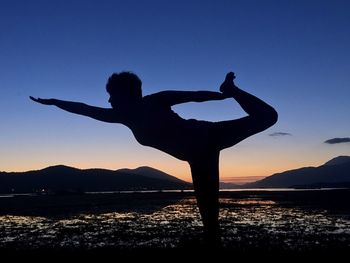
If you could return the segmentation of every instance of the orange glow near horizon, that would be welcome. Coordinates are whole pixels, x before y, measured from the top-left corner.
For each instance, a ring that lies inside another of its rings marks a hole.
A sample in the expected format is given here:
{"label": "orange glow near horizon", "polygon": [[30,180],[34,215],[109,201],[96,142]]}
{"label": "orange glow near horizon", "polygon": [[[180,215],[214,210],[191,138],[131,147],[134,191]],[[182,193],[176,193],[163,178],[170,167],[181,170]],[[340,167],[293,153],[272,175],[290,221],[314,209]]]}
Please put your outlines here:
{"label": "orange glow near horizon", "polygon": [[[34,150],[24,144],[17,144],[1,158],[0,171],[13,172],[18,171],[38,170],[50,166],[62,164],[82,169],[93,168],[101,168],[113,170],[124,168],[133,169],[142,166],[149,166],[167,173],[185,181],[192,182],[189,164],[152,148],[139,145],[130,135],[126,138],[116,137],[112,144],[107,141],[90,140],[82,145],[75,141],[54,145],[40,141],[34,142],[38,147]],[[306,149],[293,143],[276,140],[266,140],[266,135],[262,134],[221,152],[220,161],[220,181],[235,182],[235,177],[239,181],[245,178],[248,182],[250,177],[264,177],[288,170],[309,166],[318,166],[339,155],[350,155],[349,150],[340,147],[324,150],[322,144]]]}
{"label": "orange glow near horizon", "polygon": [[[167,173],[185,181],[192,182],[189,165],[185,161],[180,161],[166,155],[161,154],[158,156],[152,156],[152,158],[146,159],[133,160],[128,158],[122,158],[117,161],[102,158],[87,159],[73,158],[69,161],[65,158],[56,155],[55,158],[42,158],[34,160],[26,159],[19,161],[18,160],[12,162],[8,161],[6,166],[1,167],[1,171],[12,172],[19,172],[31,170],[38,170],[46,167],[60,164],[75,167],[80,169],[99,168],[114,170],[125,168],[133,169],[142,166],[149,166]],[[225,182],[240,183],[246,181],[254,181],[273,174],[289,170],[307,166],[315,166],[322,165],[324,161],[328,160],[327,158],[316,161],[314,163],[306,161],[302,162],[287,158],[283,161],[269,161],[262,159],[254,158],[244,159],[243,157],[234,159],[224,155],[221,160],[220,169],[220,180]]]}

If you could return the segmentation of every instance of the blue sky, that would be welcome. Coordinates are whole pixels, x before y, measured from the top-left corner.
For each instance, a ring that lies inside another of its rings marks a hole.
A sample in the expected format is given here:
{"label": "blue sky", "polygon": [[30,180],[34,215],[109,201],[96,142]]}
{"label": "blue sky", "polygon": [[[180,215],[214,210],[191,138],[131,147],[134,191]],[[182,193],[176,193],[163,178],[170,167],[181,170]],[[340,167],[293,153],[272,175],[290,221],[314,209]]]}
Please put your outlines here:
{"label": "blue sky", "polygon": [[[34,103],[28,99],[28,95],[77,101],[103,107],[109,107],[105,84],[110,73],[125,70],[133,71],[142,78],[144,95],[168,89],[187,90],[217,90],[227,71],[236,71],[238,86],[263,99],[276,108],[279,113],[279,122],[268,130],[222,152],[221,159],[222,178],[238,176],[265,176],[277,172],[306,165],[319,165],[336,155],[350,155],[350,143],[331,145],[323,143],[326,139],[350,137],[350,106],[349,102],[350,92],[350,1],[222,1],[56,1],[1,1],[0,16],[0,94],[2,100],[0,104],[0,170],[15,171],[41,168],[59,163],[83,168],[92,167],[102,167],[114,169],[147,165],[160,169],[190,181],[189,169],[186,164],[154,149],[138,145],[129,130],[123,126],[106,124],[67,113],[53,107],[45,107]],[[215,121],[244,116],[244,112],[231,100],[220,102],[179,105],[174,108],[183,118],[197,118]],[[272,137],[268,135],[274,132],[286,132],[292,135]]]}

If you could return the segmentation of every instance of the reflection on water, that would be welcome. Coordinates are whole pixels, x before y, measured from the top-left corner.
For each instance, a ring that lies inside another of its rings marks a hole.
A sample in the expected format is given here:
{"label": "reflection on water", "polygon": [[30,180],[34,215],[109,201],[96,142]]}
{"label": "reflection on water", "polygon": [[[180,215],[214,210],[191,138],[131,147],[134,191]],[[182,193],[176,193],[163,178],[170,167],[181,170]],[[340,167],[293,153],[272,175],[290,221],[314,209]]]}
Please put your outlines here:
{"label": "reflection on water", "polygon": [[253,248],[273,248],[299,250],[302,249],[343,248],[350,247],[350,216],[329,215],[327,210],[313,209],[305,209],[297,207],[284,207],[271,200],[251,200],[225,200],[225,204],[232,204],[232,206],[228,205],[221,210],[221,223],[223,230],[223,239],[226,244],[235,244],[235,247],[239,247],[241,243],[248,244]]}
{"label": "reflection on water", "polygon": [[[54,218],[23,216],[0,216],[0,248],[77,248],[84,249],[104,247],[132,248],[139,247],[170,248],[180,246],[184,240],[199,238],[202,229],[202,225],[194,197],[187,197],[174,204],[171,204],[151,213],[136,211],[118,212],[99,214],[85,214],[64,218]],[[220,218],[223,243],[225,247],[271,249],[275,248],[284,249],[326,248],[333,247],[350,248],[350,216],[329,214],[327,210],[317,209],[305,209],[295,206],[284,206],[272,200],[263,200],[255,197],[241,199],[233,198],[221,198]]]}

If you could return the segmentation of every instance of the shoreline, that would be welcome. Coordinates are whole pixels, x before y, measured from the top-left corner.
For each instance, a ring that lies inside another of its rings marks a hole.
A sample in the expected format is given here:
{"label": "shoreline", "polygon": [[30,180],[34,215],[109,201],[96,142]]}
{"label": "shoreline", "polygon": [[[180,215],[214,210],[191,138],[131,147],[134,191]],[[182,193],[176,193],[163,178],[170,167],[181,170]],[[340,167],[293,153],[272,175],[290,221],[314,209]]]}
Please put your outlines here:
{"label": "shoreline", "polygon": [[[148,253],[182,254],[186,252],[195,252],[210,251],[207,245],[203,243],[201,222],[193,193],[158,193],[99,194],[44,196],[23,196],[12,198],[4,198],[0,200],[0,252],[34,254],[45,252],[70,255],[98,255],[102,254],[129,255]],[[219,248],[220,253],[234,254],[283,253],[287,254],[300,253],[331,253],[348,251],[350,247],[350,189],[345,190],[319,191],[302,191],[276,192],[260,191],[224,192],[220,193],[220,220],[223,247]],[[4,209],[12,210],[8,214]]]}

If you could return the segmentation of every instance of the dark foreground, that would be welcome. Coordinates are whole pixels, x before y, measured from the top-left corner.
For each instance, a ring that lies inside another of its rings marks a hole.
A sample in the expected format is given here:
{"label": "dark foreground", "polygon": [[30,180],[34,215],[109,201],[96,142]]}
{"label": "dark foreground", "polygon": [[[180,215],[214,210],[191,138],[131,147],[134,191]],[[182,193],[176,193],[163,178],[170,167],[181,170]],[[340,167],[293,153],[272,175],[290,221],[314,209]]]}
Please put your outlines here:
{"label": "dark foreground", "polygon": [[324,190],[320,191],[275,191],[271,192],[257,191],[225,192],[220,193],[220,220],[222,232],[222,246],[218,249],[205,244],[202,238],[202,226],[193,193],[145,193],[111,194],[56,195],[48,196],[22,196],[7,198],[0,198],[0,251],[16,255],[22,254],[50,253],[91,256],[89,255],[124,254],[135,256],[145,253],[155,254],[164,253],[178,255],[182,252],[205,253],[236,254],[242,253],[248,255],[284,253],[288,254],[313,253],[319,255],[328,254],[337,255],[350,251],[350,190]]}

